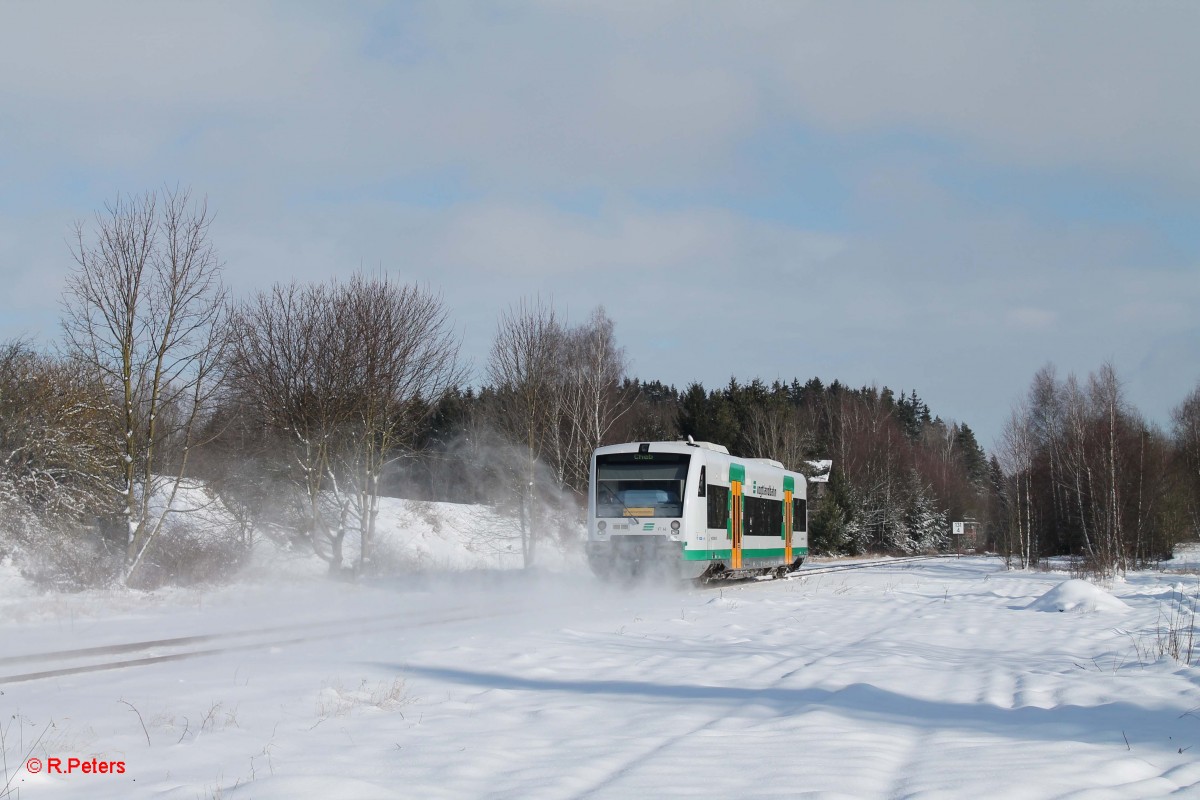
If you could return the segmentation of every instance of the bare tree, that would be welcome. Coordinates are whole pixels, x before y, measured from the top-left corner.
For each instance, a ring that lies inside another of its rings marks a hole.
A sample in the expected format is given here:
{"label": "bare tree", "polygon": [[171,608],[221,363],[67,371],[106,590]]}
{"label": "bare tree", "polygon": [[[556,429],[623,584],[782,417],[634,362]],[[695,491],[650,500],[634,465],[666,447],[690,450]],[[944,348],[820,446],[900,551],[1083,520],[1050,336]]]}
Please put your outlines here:
{"label": "bare tree", "polygon": [[559,430],[563,400],[562,379],[564,330],[552,306],[538,298],[532,300],[524,299],[502,314],[488,361],[488,377],[495,391],[494,418],[498,427],[509,441],[517,445],[521,454],[519,472],[513,477],[520,510],[522,550],[525,566],[532,565],[535,555],[539,521],[537,488],[540,459],[559,446]]}
{"label": "bare tree", "polygon": [[1082,557],[1085,570],[1106,578],[1133,565],[1162,557],[1187,532],[1178,469],[1172,464],[1171,445],[1166,436],[1148,424],[1126,399],[1114,366],[1105,363],[1082,384],[1073,374],[1059,382],[1050,366],[1036,374],[1025,402],[1016,410],[1005,434],[1005,465],[1008,476],[1010,515],[1021,540],[1023,557],[1036,558],[1039,552],[1073,554]]}
{"label": "bare tree", "polygon": [[1012,531],[1016,533],[1016,545],[1020,566],[1024,568],[1034,563],[1038,552],[1033,518],[1032,467],[1036,449],[1028,407],[1022,402],[1014,408],[1002,432],[1000,460],[1009,478],[1009,507],[1011,512],[1005,550],[1006,559],[1010,558],[1013,551]]}
{"label": "bare tree", "polygon": [[559,472],[562,482],[579,492],[586,486],[591,453],[604,443],[618,421],[625,415],[632,405],[635,392],[631,387],[623,385],[626,363],[624,350],[616,344],[615,325],[602,307],[597,307],[587,322],[565,334],[565,368],[562,378],[564,384],[565,444]]}
{"label": "bare tree", "polygon": [[909,548],[908,533],[903,523],[906,500],[905,486],[907,479],[909,448],[907,441],[886,399],[886,392],[864,387],[859,393],[841,395],[836,416],[835,441],[835,459],[849,481],[854,509],[846,531],[857,548],[891,552],[903,551]]}
{"label": "bare tree", "polygon": [[105,413],[106,398],[103,391],[77,363],[36,352],[28,343],[18,340],[0,344],[0,504],[7,508],[22,507],[39,514],[79,519],[106,511],[111,499],[111,480],[118,474],[116,453]]}
{"label": "bare tree", "polygon": [[1200,385],[1198,385],[1172,413],[1175,448],[1179,465],[1178,470],[1183,489],[1184,505],[1193,536],[1200,536]]}
{"label": "bare tree", "polygon": [[[318,285],[304,287],[294,284],[279,284],[239,305],[235,317],[230,375],[241,406],[253,415],[257,425],[274,433],[280,452],[264,454],[268,459],[278,454],[283,460],[281,468],[301,490],[307,534],[315,552],[340,566],[340,538],[327,527],[320,505],[332,459],[331,452],[337,431],[350,417],[344,401],[349,384],[341,369],[345,361],[347,342],[338,335],[337,315],[344,311],[335,305],[326,287]],[[270,449],[269,439],[262,446]]]}
{"label": "bare tree", "polygon": [[746,423],[746,438],[750,456],[776,459],[791,469],[801,469],[804,465],[805,454],[813,448],[815,443],[814,429],[806,425],[807,421],[800,410],[783,399],[773,397],[764,402],[749,407]]}
{"label": "bare tree", "polygon": [[352,530],[358,534],[358,569],[369,559],[378,508],[380,478],[386,466],[412,446],[416,432],[442,394],[461,380],[456,347],[441,298],[424,289],[396,284],[386,279],[355,276],[348,284],[278,285],[244,303],[237,315],[232,373],[244,406],[254,410],[262,425],[276,432],[286,454],[287,469],[305,496],[307,525],[314,552],[329,561],[331,572],[342,569],[346,536]]}
{"label": "bare tree", "polygon": [[[226,292],[221,283],[221,263],[210,240],[211,217],[203,200],[194,203],[188,190],[166,189],[136,197],[120,196],[95,217],[93,230],[81,222],[76,225],[72,251],[76,267],[68,280],[63,300],[65,341],[69,352],[89,365],[113,398],[110,410],[124,471],[118,486],[119,512],[127,524],[125,583],[134,576],[151,542],[159,535],[187,469],[188,456],[204,412],[219,383]],[[165,504],[152,500],[165,493]]]}
{"label": "bare tree", "polygon": [[1126,534],[1123,516],[1123,498],[1122,440],[1122,430],[1128,420],[1129,413],[1122,386],[1111,363],[1104,363],[1097,374],[1089,375],[1089,393],[1094,417],[1099,423],[1100,444],[1099,451],[1102,488],[1101,497],[1093,497],[1093,504],[1103,546],[1102,551],[1106,564],[1123,571],[1127,568],[1126,555]]}
{"label": "bare tree", "polygon": [[379,482],[385,468],[401,455],[411,452],[420,427],[435,408],[435,402],[466,377],[457,360],[458,348],[441,298],[425,289],[394,284],[385,277],[368,279],[357,275],[338,293],[348,308],[346,334],[355,345],[352,384],[360,389],[353,413],[352,432],[355,446],[344,451],[351,456],[346,472],[353,477],[357,515],[360,525],[359,570],[363,568],[371,553],[379,507]]}

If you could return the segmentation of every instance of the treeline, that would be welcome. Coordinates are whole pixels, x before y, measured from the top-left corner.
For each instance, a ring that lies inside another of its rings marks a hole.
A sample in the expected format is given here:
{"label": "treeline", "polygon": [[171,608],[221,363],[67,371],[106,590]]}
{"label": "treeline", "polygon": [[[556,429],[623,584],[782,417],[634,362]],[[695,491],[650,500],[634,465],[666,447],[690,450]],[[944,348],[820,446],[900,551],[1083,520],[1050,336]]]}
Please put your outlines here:
{"label": "treeline", "polygon": [[1041,556],[1065,553],[1078,554],[1092,573],[1109,574],[1168,557],[1175,543],[1200,534],[1200,385],[1173,411],[1171,432],[1165,432],[1148,423],[1126,397],[1116,371],[1108,363],[1082,381],[1071,375],[1061,380],[1051,365],[1035,374],[1025,399],[1015,407],[1002,435],[1002,548],[1025,564],[1036,563]]}
{"label": "treeline", "polygon": [[1159,558],[1200,524],[1200,388],[1180,407],[1170,434],[1150,427],[1124,399],[1109,367],[1083,385],[1045,371],[1035,378],[1029,401],[1014,412],[1000,452],[989,458],[967,424],[939,418],[915,392],[809,381],[676,387],[631,377],[612,321],[602,308],[573,324],[541,298],[528,298],[500,312],[490,352],[473,386],[459,353],[449,312],[437,294],[375,274],[308,284],[282,283],[234,300],[221,284],[222,265],[209,238],[209,210],[185,191],[170,190],[119,199],[74,233],[74,267],[63,293],[63,339],[48,353],[19,340],[0,347],[0,554],[38,578],[73,585],[111,581],[145,585],[220,576],[248,556],[258,538],[323,558],[334,573],[386,570],[391,556],[376,538],[380,498],[389,496],[490,504],[494,546],[517,549],[531,565],[545,541],[576,538],[591,451],[611,442],[692,438],[722,443],[738,456],[774,458],[796,469],[813,460],[832,459],[830,479],[810,500],[811,543],[816,553],[921,552],[947,548],[951,521],[975,521],[981,546],[1016,555],[1026,564],[1050,554],[1076,553],[1114,570]]}
{"label": "treeline", "polygon": [[[556,432],[571,431],[571,424],[555,423],[552,413],[541,431],[526,431],[546,466],[550,494],[571,493],[582,499],[587,479],[587,457],[594,445],[630,441],[693,439],[724,444],[734,454],[775,459],[793,468],[812,471],[806,461],[833,460],[828,488],[817,490],[811,509],[811,546],[820,553],[901,552],[933,551],[948,546],[951,520],[976,519],[990,531],[997,503],[989,461],[969,426],[936,418],[915,391],[898,396],[888,388],[849,388],[836,381],[827,386],[815,378],[803,383],[731,382],[713,391],[696,382],[681,391],[660,382],[629,379],[610,382],[606,395],[612,423],[578,450],[556,444]],[[423,457],[409,466],[409,488],[433,499],[450,499],[446,487],[475,486],[486,497],[497,497],[505,484],[500,470],[479,469],[490,461],[474,447],[463,450],[463,430],[495,427],[494,405],[504,392],[488,386],[480,392],[456,392],[443,402],[454,411],[436,415],[435,433]],[[477,431],[474,441],[486,441]]]}

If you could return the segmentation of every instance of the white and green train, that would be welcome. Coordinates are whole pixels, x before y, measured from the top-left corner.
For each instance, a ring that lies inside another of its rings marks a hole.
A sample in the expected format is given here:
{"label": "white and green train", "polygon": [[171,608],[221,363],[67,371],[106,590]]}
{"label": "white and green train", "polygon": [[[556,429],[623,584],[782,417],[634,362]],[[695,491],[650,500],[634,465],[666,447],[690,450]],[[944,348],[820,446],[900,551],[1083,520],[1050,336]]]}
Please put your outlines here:
{"label": "white and green train", "polygon": [[684,578],[736,577],[772,573],[781,575],[800,566],[808,553],[807,524],[807,484],[804,475],[786,469],[779,462],[767,459],[732,457],[724,446],[690,440],[686,442],[640,442],[600,447],[592,456],[588,495],[588,559],[593,570],[602,577],[663,573]]}

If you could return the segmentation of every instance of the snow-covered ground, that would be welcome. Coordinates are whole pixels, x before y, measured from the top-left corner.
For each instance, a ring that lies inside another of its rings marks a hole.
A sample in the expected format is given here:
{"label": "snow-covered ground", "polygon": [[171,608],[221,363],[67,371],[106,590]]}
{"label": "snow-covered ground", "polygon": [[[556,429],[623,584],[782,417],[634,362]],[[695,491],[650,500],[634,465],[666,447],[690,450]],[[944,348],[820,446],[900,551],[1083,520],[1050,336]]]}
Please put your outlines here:
{"label": "snow-covered ground", "polygon": [[[9,792],[23,800],[66,798],[460,798],[725,797],[1114,798],[1200,796],[1200,672],[1161,655],[1171,626],[1192,621],[1177,610],[1197,597],[1197,577],[1189,574],[1135,573],[1106,590],[1056,573],[1006,571],[999,560],[972,557],[704,589],[624,589],[603,585],[571,566],[530,577],[513,571],[430,575],[364,584],[335,582],[297,572],[216,589],[40,595],[0,565],[0,719]],[[22,659],[24,655],[154,639],[254,630],[247,636],[64,659]],[[188,649],[223,650],[202,657],[14,682],[2,676],[176,653]],[[124,773],[47,774],[51,758],[122,763]],[[42,760],[38,775],[23,767],[29,755]]]}

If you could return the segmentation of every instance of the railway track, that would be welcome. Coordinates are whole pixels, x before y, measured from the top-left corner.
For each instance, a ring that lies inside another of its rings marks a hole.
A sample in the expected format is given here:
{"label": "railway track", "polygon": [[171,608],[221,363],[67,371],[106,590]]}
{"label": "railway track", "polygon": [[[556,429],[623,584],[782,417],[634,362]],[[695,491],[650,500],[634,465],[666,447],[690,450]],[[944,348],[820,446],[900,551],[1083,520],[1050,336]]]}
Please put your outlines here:
{"label": "railway track", "polygon": [[953,559],[961,557],[954,554],[939,554],[885,559],[837,564],[823,564],[803,567],[785,576],[788,580],[818,575],[860,569],[898,565],[923,561]]}
{"label": "railway track", "polygon": [[833,564],[821,564],[806,566],[782,576],[771,577],[770,575],[741,575],[719,576],[698,579],[693,583],[700,588],[769,582],[777,579],[790,580],[801,579],[812,576],[853,570],[900,565],[931,560],[959,558],[957,554],[940,554],[881,559],[875,560]]}
{"label": "railway track", "polygon": [[[481,614],[477,608],[460,607],[424,618],[405,612],[263,627],[217,633],[193,635],[0,657],[0,670],[9,673],[0,675],[0,688],[17,683],[164,663],[218,655],[364,635],[378,632],[419,628],[508,615],[513,611],[495,611]],[[837,564],[808,565],[784,577],[789,580],[852,570],[892,566],[956,557],[951,554],[884,559]],[[755,583],[756,577],[710,581],[710,587]]]}
{"label": "railway track", "polygon": [[[158,639],[74,649],[25,654],[0,658],[0,669],[10,668],[18,664],[39,665],[40,669],[0,675],[0,691],[7,685],[36,680],[149,665],[243,651],[247,651],[403,629],[420,628],[505,615],[509,611],[480,614],[477,610],[456,609],[459,613],[414,620],[411,612],[275,626],[218,633]],[[116,660],[94,661],[105,656],[132,656],[139,653],[144,655]]]}

